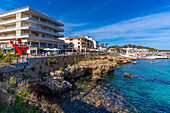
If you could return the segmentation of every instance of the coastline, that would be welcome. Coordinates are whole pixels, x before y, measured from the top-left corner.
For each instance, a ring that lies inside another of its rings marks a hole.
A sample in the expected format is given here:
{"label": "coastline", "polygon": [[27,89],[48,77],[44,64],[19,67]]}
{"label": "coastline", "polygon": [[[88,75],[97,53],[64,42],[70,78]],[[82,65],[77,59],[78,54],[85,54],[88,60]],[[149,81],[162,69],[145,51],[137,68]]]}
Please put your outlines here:
{"label": "coastline", "polygon": [[[58,112],[69,112],[70,109],[72,113],[73,112],[77,112],[81,111],[88,112],[94,110],[97,112],[138,112],[135,107],[126,100],[123,95],[121,91],[111,84],[106,78],[108,77],[115,78],[114,71],[117,66],[119,67],[126,66],[121,64],[132,65],[134,68],[139,65],[135,58],[132,59],[120,56],[106,55],[96,55],[94,56],[90,56],[91,60],[87,60],[88,57],[83,58],[71,65],[68,65],[64,68],[60,68],[54,71],[50,71],[49,73],[42,73],[33,78],[34,74],[28,77],[20,77],[14,76],[18,85],[20,86],[11,87],[9,83],[5,82],[5,80],[0,84],[3,88],[4,93],[8,95],[15,96],[12,94],[7,92],[7,89],[4,89],[4,87],[8,87],[12,92],[17,92],[24,88],[32,93],[35,92],[33,97],[37,99],[39,98],[41,102],[39,102],[39,108],[42,112],[45,111],[49,111],[49,109],[53,109],[54,112],[56,108]],[[55,65],[57,65],[53,63],[58,61],[53,59],[47,60],[49,59],[43,60],[38,59],[38,61],[32,66],[37,66],[43,62],[48,67]],[[122,76],[124,74],[121,74],[121,78],[131,80],[127,78]],[[136,64],[131,63],[132,60],[135,60]],[[27,83],[29,84],[29,88],[25,87]],[[6,98],[8,102],[8,97],[3,97],[6,95],[2,95],[2,97]],[[44,108],[43,106],[44,104],[49,107]],[[55,109],[51,108],[54,104]],[[33,68],[30,68],[30,71],[33,71]],[[137,77],[133,77],[130,79],[134,79]],[[26,97],[31,95],[29,93]],[[66,60],[65,56],[63,60]],[[25,69],[29,69],[26,66]],[[10,81],[7,77],[6,79]],[[45,99],[46,105],[44,102]],[[30,101],[29,99],[26,101]],[[31,72],[26,72],[29,73]]]}
{"label": "coastline", "polygon": [[[44,68],[40,65],[42,61],[42,63],[48,66],[51,66],[55,64],[51,62],[56,62],[56,60],[53,60],[54,58],[50,60],[46,59],[46,60],[35,59],[38,61],[30,63],[32,64],[25,67],[24,66],[24,70],[20,70],[20,72],[18,70],[14,70],[14,72],[10,73],[9,72],[3,73],[4,77],[2,77],[4,82],[1,82],[2,91],[6,94],[13,96],[13,94],[7,92],[7,89],[3,89],[6,87],[11,88],[9,89],[13,92],[17,92],[21,90],[21,89],[25,89],[33,93],[34,92],[45,95],[51,95],[56,94],[60,97],[64,97],[64,94],[68,94],[74,86],[78,87],[80,85],[74,85],[74,83],[78,80],[83,77],[85,77],[91,74],[92,75],[90,78],[93,82],[89,84],[95,83],[94,84],[98,81],[100,82],[102,77],[107,75],[113,72],[117,64],[126,64],[132,61],[128,58],[122,57],[116,57],[108,55],[104,55],[100,56],[93,56],[91,61],[82,59],[82,61],[74,62],[74,64],[73,65],[69,65],[65,68],[62,70],[58,70],[52,71],[48,73],[43,73],[35,76],[35,73],[30,75],[27,78],[25,74],[23,78],[23,73],[25,72],[29,74],[33,71],[38,73],[38,70],[36,72],[34,67],[38,66],[42,67],[40,68],[36,67],[36,69]],[[8,83],[4,81],[9,80],[10,75],[15,73],[18,76],[14,75],[14,81],[16,78],[16,83],[20,85],[19,86],[15,86],[15,88],[11,87],[9,83]],[[56,105],[56,103],[54,103],[57,108],[60,112],[64,110],[61,106]],[[99,106],[99,108],[103,106],[102,102],[98,102],[98,104],[95,103],[97,109]],[[4,98],[4,102],[7,103],[9,97],[4,96],[6,95],[0,95]],[[121,107],[117,106],[116,110],[118,111],[122,109]],[[33,95],[37,96],[34,98],[38,98],[40,97],[36,94]],[[48,112],[48,108],[44,109],[41,109],[42,111],[47,110]],[[47,100],[46,99],[47,103],[51,103],[51,102]],[[25,87],[25,86],[29,86],[29,89]],[[92,93],[96,92],[92,89]],[[43,103],[39,105],[42,107]],[[110,106],[110,103],[106,105]],[[18,74],[21,73],[21,76]],[[29,98],[28,101],[30,101]],[[29,66],[33,66],[33,67],[32,67]],[[30,95],[29,93],[28,96]]]}

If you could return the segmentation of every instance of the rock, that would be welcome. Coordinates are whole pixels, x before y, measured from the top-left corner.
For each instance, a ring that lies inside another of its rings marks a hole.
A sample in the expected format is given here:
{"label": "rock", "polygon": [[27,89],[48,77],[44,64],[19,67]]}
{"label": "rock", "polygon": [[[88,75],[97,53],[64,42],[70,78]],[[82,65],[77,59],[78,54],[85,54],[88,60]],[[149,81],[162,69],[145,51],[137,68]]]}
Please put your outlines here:
{"label": "rock", "polygon": [[60,77],[64,77],[64,72],[62,71],[57,70],[53,73],[55,73],[55,76]]}
{"label": "rock", "polygon": [[106,59],[106,56],[100,56],[101,61],[102,60]]}
{"label": "rock", "polygon": [[71,79],[70,82],[75,82],[75,80],[73,79]]}
{"label": "rock", "polygon": [[66,80],[60,78],[59,80],[57,77],[55,77],[49,76],[51,77],[47,77],[45,80],[41,81],[39,81],[35,82],[34,80],[34,84],[30,84],[32,89],[35,91],[43,93],[61,93],[71,89],[72,87],[72,86],[68,81],[64,81]]}
{"label": "rock", "polygon": [[135,61],[132,63],[135,65],[138,63]]}
{"label": "rock", "polygon": [[55,74],[55,72],[50,72],[50,76],[54,76]]}
{"label": "rock", "polygon": [[80,95],[84,95],[85,92],[80,92]]}
{"label": "rock", "polygon": [[126,77],[132,77],[132,76],[131,72],[130,74],[128,73],[124,73],[123,76]]}
{"label": "rock", "polygon": [[107,56],[107,58],[109,61],[113,61],[113,56]]}
{"label": "rock", "polygon": [[102,80],[101,79],[101,77],[99,76],[92,76],[91,80],[94,81]]}

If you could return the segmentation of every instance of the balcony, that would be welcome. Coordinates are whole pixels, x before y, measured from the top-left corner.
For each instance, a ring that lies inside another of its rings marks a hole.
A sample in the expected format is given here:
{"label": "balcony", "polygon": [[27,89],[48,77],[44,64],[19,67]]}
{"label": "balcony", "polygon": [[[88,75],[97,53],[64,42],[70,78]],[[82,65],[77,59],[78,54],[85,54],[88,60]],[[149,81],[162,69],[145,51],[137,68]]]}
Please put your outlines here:
{"label": "balcony", "polygon": [[29,29],[30,29],[44,33],[57,36],[59,37],[63,37],[64,36],[55,32],[50,31],[46,29],[42,29],[38,26],[27,24],[21,26],[24,27],[29,27]]}
{"label": "balcony", "polygon": [[39,19],[35,17],[23,16],[21,17],[23,18],[17,19],[15,18],[2,21],[0,21],[0,25],[2,25],[14,23],[18,21],[21,21],[30,20],[45,26],[47,26],[51,28],[55,29],[61,32],[64,32],[64,29],[60,28],[57,26],[53,24],[51,24],[45,21],[39,20]]}
{"label": "balcony", "polygon": [[33,38],[42,40],[51,41],[58,42],[62,42],[60,40],[54,39],[47,37],[39,37],[39,36],[35,34],[23,33],[22,32],[21,37]]}
{"label": "balcony", "polygon": [[9,19],[0,21],[0,24],[2,21],[2,23],[10,21],[16,20],[16,18],[11,18],[13,19]]}
{"label": "balcony", "polygon": [[1,28],[0,31],[1,32],[2,32],[15,31],[16,30],[16,26],[12,26],[12,27]]}
{"label": "balcony", "polygon": [[26,16],[22,16],[22,18],[26,18],[25,17],[29,18],[29,20],[31,20],[37,23],[41,24],[45,26],[47,26],[51,28],[59,30],[60,32],[64,32],[64,29],[60,28],[57,26],[53,24],[51,24],[46,21],[44,21],[36,17],[31,16],[33,17]]}
{"label": "balcony", "polygon": [[27,17],[18,19],[15,18],[2,21],[0,21],[0,25],[7,25],[12,23],[16,23],[18,21],[22,21],[29,20],[29,17]]}

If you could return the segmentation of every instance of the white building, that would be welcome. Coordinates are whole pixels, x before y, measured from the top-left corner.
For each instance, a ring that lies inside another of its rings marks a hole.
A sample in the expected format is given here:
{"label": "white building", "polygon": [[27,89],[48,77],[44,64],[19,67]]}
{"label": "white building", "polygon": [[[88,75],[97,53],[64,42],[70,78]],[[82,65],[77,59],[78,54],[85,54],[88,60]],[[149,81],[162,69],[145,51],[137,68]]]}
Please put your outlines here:
{"label": "white building", "polygon": [[[59,39],[64,41],[65,43],[74,44],[74,49],[76,49],[78,51],[83,51],[93,49],[97,49],[98,47],[98,42],[92,38],[87,37],[89,36],[82,37],[81,35],[80,37],[76,36],[74,37],[67,37],[59,38]],[[84,37],[86,39],[86,41],[83,41]]]}
{"label": "white building", "polygon": [[30,54],[41,54],[45,48],[58,48],[63,49],[63,45],[62,41],[58,40],[59,37],[63,37],[63,35],[58,33],[63,32],[64,32],[64,29],[59,27],[61,27],[65,25],[61,22],[45,14],[33,9],[28,6],[29,7],[25,7],[17,9],[3,13],[0,14],[0,47],[4,49],[8,49],[8,50],[13,47],[12,46],[10,43],[14,38],[18,39],[22,39],[22,43],[28,47],[28,52],[29,50]]}
{"label": "white building", "polygon": [[88,40],[94,41],[93,42],[94,49],[98,49],[98,43],[95,39],[91,38],[88,37],[90,36],[86,36],[84,37]]}

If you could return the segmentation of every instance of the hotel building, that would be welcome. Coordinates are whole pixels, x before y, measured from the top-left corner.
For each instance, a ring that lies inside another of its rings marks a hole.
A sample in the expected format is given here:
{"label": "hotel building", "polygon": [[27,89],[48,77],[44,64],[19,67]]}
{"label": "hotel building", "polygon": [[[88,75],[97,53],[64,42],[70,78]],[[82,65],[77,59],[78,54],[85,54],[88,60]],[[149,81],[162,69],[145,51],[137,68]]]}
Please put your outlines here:
{"label": "hotel building", "polygon": [[0,47],[4,49],[4,50],[8,50],[12,48],[12,44],[9,43],[15,38],[17,39],[21,39],[23,45],[27,45],[29,54],[42,54],[43,50],[49,48],[54,48],[63,49],[63,47],[66,48],[69,46],[73,46],[74,45],[64,43],[60,40],[58,40],[59,37],[63,37],[63,35],[59,33],[62,32],[64,32],[64,29],[59,27],[63,27],[64,25],[63,23],[45,14],[33,9],[28,6],[28,7],[21,8],[3,13],[0,14]]}
{"label": "hotel building", "polygon": [[[78,50],[76,51],[81,51],[81,52],[86,50],[89,51],[93,49],[97,49],[98,47],[98,42],[92,38],[89,38],[89,36],[81,37],[83,36],[78,37],[77,36],[73,37],[67,37],[59,38],[59,39],[64,41],[65,43],[74,44],[74,49]],[[86,40],[87,41],[84,41],[84,37]]]}

